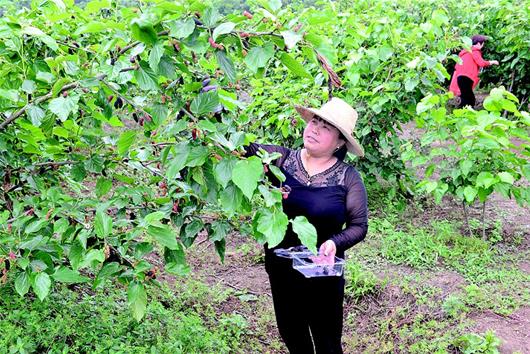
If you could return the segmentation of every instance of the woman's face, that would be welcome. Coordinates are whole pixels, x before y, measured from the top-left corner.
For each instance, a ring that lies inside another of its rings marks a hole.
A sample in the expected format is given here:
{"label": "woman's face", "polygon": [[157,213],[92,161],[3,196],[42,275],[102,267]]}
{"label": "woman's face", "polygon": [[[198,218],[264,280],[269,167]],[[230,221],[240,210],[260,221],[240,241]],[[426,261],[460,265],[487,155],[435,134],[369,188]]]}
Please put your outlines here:
{"label": "woman's face", "polygon": [[303,134],[304,147],[306,148],[311,155],[318,156],[329,156],[333,155],[334,151],[345,142],[340,139],[340,131],[332,125],[323,120],[319,116],[314,116],[307,124]]}

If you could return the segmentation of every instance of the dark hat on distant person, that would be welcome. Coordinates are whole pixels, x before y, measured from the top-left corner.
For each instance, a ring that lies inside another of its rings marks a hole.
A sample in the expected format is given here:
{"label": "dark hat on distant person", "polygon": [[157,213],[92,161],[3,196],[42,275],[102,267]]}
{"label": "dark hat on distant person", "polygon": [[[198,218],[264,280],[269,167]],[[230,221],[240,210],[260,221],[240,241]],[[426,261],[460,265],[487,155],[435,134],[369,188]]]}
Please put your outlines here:
{"label": "dark hat on distant person", "polygon": [[474,45],[478,43],[483,43],[488,40],[488,37],[484,35],[475,35],[471,37],[472,43],[472,45]]}

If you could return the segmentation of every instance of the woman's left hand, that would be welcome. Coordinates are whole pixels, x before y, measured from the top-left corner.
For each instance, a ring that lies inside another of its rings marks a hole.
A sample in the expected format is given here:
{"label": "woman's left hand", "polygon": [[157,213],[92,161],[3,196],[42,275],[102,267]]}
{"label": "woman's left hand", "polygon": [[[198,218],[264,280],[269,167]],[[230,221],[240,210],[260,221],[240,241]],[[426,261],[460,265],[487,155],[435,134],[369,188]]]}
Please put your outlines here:
{"label": "woman's left hand", "polygon": [[330,240],[328,240],[325,242],[320,246],[319,253],[318,257],[315,257],[315,263],[320,264],[326,264],[333,265],[335,260],[336,248],[334,241]]}

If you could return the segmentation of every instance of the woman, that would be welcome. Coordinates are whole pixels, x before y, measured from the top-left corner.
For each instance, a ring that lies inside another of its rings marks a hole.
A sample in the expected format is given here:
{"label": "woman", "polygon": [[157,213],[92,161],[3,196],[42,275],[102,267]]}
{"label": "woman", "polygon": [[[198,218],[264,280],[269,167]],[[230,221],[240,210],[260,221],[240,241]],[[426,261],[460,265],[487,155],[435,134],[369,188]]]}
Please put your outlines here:
{"label": "woman", "polygon": [[[366,191],[362,180],[355,168],[343,162],[347,151],[359,156],[364,156],[363,149],[352,136],[357,118],[357,112],[340,98],[333,98],[319,109],[296,106],[296,109],[307,123],[303,136],[304,148],[295,150],[279,146],[252,144],[247,148],[247,156],[254,155],[259,149],[282,154],[275,162],[286,176],[284,184],[290,186],[290,194],[283,201],[283,209],[290,219],[303,214],[315,227],[318,235],[317,245],[321,254],[331,258],[335,256],[343,258],[346,250],[365,238],[367,230],[367,204]],[[344,277],[334,277],[305,278],[302,274],[292,268],[292,260],[275,256],[274,249],[265,247],[265,267],[269,276],[278,329],[290,353],[342,353],[341,339],[343,316]],[[284,239],[276,248],[286,248],[301,244],[290,226]]]}
{"label": "woman", "polygon": [[461,102],[458,108],[462,108],[468,105],[474,108],[475,102],[475,96],[472,90],[479,84],[479,68],[500,64],[495,60],[487,61],[483,59],[481,50],[483,47],[487,37],[480,35],[476,35],[472,37],[472,46],[471,51],[464,49],[458,54],[462,61],[463,62],[456,64],[450,87],[450,91],[461,98]]}

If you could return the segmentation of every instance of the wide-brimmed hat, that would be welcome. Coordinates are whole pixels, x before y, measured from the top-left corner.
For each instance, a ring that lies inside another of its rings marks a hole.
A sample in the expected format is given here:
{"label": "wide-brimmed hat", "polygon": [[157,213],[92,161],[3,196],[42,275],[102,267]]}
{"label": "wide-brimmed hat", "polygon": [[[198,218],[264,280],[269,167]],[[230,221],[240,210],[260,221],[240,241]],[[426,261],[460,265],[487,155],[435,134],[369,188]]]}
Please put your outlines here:
{"label": "wide-brimmed hat", "polygon": [[331,100],[326,103],[320,108],[309,108],[295,105],[295,108],[306,122],[310,121],[315,115],[329,123],[338,129],[346,139],[346,146],[349,152],[361,157],[364,156],[364,151],[362,147],[353,136],[358,115],[354,108],[340,98],[333,97]]}

